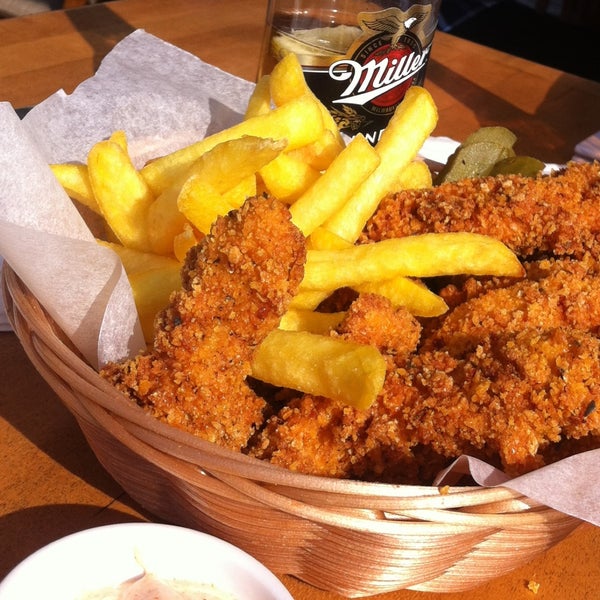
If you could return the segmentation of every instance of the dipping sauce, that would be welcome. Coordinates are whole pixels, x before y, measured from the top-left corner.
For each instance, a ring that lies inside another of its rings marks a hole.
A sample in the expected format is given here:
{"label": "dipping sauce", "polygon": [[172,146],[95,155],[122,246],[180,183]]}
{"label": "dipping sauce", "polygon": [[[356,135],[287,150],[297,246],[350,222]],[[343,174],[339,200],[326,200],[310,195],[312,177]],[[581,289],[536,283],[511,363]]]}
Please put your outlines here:
{"label": "dipping sauce", "polygon": [[147,572],[138,578],[126,581],[116,587],[105,588],[87,593],[76,600],[238,600],[233,596],[216,589],[213,585],[175,579],[171,580],[161,580]]}

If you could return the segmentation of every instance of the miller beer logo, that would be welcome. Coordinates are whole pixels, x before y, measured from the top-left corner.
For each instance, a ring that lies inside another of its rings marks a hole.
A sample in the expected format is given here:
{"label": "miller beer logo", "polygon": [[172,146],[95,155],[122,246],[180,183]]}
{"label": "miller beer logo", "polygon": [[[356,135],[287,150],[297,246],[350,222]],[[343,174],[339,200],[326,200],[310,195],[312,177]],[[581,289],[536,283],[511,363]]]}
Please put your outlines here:
{"label": "miller beer logo", "polygon": [[413,12],[410,16],[397,8],[393,8],[374,13],[359,13],[359,24],[364,33],[345,58],[330,65],[329,76],[345,86],[338,98],[333,100],[333,104],[357,105],[375,115],[384,115],[392,112],[405,95],[407,89],[417,81],[423,80],[418,75],[427,64],[430,46],[423,48],[421,27],[428,14],[427,12]]}

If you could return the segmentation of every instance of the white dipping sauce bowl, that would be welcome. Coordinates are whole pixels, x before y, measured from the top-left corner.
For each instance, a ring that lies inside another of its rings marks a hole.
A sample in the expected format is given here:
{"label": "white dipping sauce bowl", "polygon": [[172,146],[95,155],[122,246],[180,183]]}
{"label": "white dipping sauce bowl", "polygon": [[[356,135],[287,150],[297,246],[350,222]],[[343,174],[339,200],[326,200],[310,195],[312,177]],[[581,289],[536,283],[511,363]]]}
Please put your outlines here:
{"label": "white dipping sauce bowl", "polygon": [[0,600],[31,600],[38,597],[47,600],[76,600],[84,595],[106,587],[115,587],[146,572],[164,581],[175,579],[214,586],[215,590],[243,600],[293,600],[289,592],[277,577],[263,565],[247,553],[229,543],[207,534],[181,527],[154,523],[126,523],[99,527],[81,531],[53,542],[32,554],[13,569],[0,584]]}

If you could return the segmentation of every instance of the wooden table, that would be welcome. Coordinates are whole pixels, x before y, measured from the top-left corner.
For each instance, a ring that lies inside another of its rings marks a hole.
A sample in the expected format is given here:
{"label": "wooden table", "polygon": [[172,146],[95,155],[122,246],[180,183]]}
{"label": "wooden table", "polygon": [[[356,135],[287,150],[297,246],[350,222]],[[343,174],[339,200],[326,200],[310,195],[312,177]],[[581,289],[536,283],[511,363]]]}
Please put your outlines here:
{"label": "wooden table", "polygon": [[[151,519],[119,487],[99,465],[69,413],[30,364],[13,333],[0,333],[0,579],[24,557],[51,540],[87,527],[123,521]],[[238,76],[254,79],[267,0],[125,0],[15,19],[0,20],[0,100],[8,100],[16,107],[33,105],[61,88],[68,92],[93,73],[103,56],[123,37],[140,27]],[[435,39],[427,84],[439,107],[440,121],[436,133],[460,139],[480,125],[504,124],[519,136],[519,150],[555,163],[570,159],[575,143],[600,128],[600,85],[439,33]],[[490,600],[532,598],[526,582],[539,582],[539,600],[596,599],[600,594],[600,566],[596,550],[600,545],[600,529],[583,524],[571,537],[523,568],[468,593],[444,595],[447,600]],[[298,600],[322,600],[335,597],[285,576],[283,581]],[[441,598],[433,594],[403,591],[381,597],[399,600]]]}

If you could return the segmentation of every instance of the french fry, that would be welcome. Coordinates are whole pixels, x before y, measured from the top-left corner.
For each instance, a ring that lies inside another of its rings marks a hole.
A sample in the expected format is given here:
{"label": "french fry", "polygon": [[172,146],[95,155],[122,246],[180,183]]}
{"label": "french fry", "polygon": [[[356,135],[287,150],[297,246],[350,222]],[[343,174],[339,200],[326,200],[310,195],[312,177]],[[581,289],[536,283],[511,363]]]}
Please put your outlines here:
{"label": "french fry", "polygon": [[123,245],[140,250],[148,250],[150,246],[145,225],[148,209],[154,198],[152,192],[132,163],[130,158],[120,145],[110,140],[105,140],[95,144],[90,150],[87,161],[90,183],[102,214],[108,225]]}
{"label": "french fry", "polygon": [[129,248],[119,244],[98,240],[99,244],[113,250],[119,257],[127,274],[133,293],[134,299],[146,341],[151,342],[153,335],[153,321],[157,312],[166,306],[171,292],[181,287],[181,281],[180,277],[181,263],[175,259]]}
{"label": "french fry", "polygon": [[[317,227],[312,233],[307,240],[307,249],[322,250],[338,250],[352,247],[353,244],[331,232],[321,227]],[[301,285],[299,290],[290,303],[290,310],[307,311],[314,311],[330,294],[333,290],[316,290],[306,289]]]}
{"label": "french fry", "polygon": [[389,191],[390,192],[412,189],[422,189],[432,187],[432,175],[430,170],[426,163],[420,160],[413,160],[406,165],[406,167],[399,172]]}
{"label": "french fry", "polygon": [[[417,189],[431,186],[431,173],[425,163],[421,161],[412,161],[399,173],[396,182],[394,189]],[[309,249],[322,250],[330,250],[347,248],[352,246],[352,243],[320,225],[310,235],[307,241]]]}
{"label": "french fry", "polygon": [[281,106],[303,95],[311,92],[307,84],[300,64],[295,54],[290,53],[278,61],[270,73],[269,85],[270,83],[270,96],[273,102],[277,106]]}
{"label": "french fry", "polygon": [[305,236],[309,236],[313,231],[331,217],[343,206],[362,183],[378,167],[380,160],[378,154],[362,135],[357,135],[334,160],[322,176],[291,205],[290,209],[292,220]]}
{"label": "french fry", "polygon": [[279,156],[286,147],[287,141],[280,139],[264,138],[255,136],[245,135],[239,138],[233,138],[218,144],[202,155],[192,166],[187,175],[198,175],[219,194],[224,194],[247,178],[255,175],[259,170]]}
{"label": "french fry", "polygon": [[99,215],[102,212],[96,200],[89,178],[87,165],[72,163],[63,163],[59,164],[53,164],[49,166],[69,197],[77,201],[86,206]]}
{"label": "french fry", "polygon": [[244,120],[238,124],[214,134],[204,139],[147,163],[141,170],[142,175],[157,197],[160,194],[186,172],[197,159],[220,143],[247,135],[287,141],[287,150],[301,147],[311,143],[320,137],[324,128],[319,103],[315,98],[307,94],[266,113]]}
{"label": "french fry", "polygon": [[277,158],[261,169],[259,173],[266,189],[273,196],[285,203],[290,204],[298,198],[318,180],[321,174],[307,163],[292,157],[288,154],[281,154]]}
{"label": "french fry", "polygon": [[322,227],[317,227],[310,235],[307,241],[307,248],[315,250],[337,250],[351,247],[353,244],[338,236],[334,233]]}
{"label": "french fry", "polygon": [[307,164],[318,171],[324,171],[346,146],[341,139],[329,130],[325,129],[321,137],[312,143],[302,147],[287,152],[289,156]]}
{"label": "french fry", "polygon": [[239,198],[235,198],[236,206],[232,205],[223,194],[247,178],[252,176],[264,166],[273,161],[286,146],[285,140],[264,139],[252,136],[244,136],[223,142],[215,146],[196,161],[190,171],[190,175],[183,184],[177,200],[177,207],[197,229],[206,234],[217,217],[225,214],[240,205]]}
{"label": "french fry", "polygon": [[256,175],[253,174],[246,177],[230,189],[223,192],[223,196],[224,200],[235,208],[239,208],[248,198],[253,197],[257,195],[257,186]]}
{"label": "french fry", "polygon": [[[444,300],[430,290],[421,282],[402,276],[397,276],[388,280],[367,282],[354,287],[355,291],[362,293],[374,293],[388,298],[395,307],[404,306],[412,314],[417,316],[428,317],[438,316],[445,313],[448,308]],[[316,228],[309,240],[309,249],[326,250],[336,250],[353,247],[353,245],[332,233],[322,228]],[[311,299],[309,290],[300,290],[298,302],[310,305],[315,299]]]}
{"label": "french fry", "polygon": [[154,321],[156,314],[166,306],[172,292],[181,288],[180,265],[176,260],[173,265],[134,273],[129,278],[133,293],[134,300],[137,309],[145,339],[149,343],[153,340]]}
{"label": "french fry", "polygon": [[276,106],[281,106],[307,94],[315,98],[319,106],[325,129],[329,131],[341,142],[342,138],[338,128],[332,116],[327,109],[316,97],[307,84],[299,61],[295,53],[287,53],[275,66],[270,75],[270,94],[273,101]]}
{"label": "french fry", "polygon": [[126,134],[124,130],[116,130],[110,135],[109,140],[114,142],[122,148],[124,152],[128,153],[129,151],[128,143]]}
{"label": "french fry", "polygon": [[461,274],[520,277],[524,276],[524,269],[514,253],[495,238],[478,234],[460,232],[456,233],[430,233],[385,240],[380,242],[353,246],[343,250],[309,250],[302,285],[304,289],[319,290],[332,290],[347,286],[354,287],[368,282],[389,280],[399,275],[421,278]]}
{"label": "french fry", "polygon": [[179,262],[172,258],[151,253],[128,248],[120,244],[101,240],[96,240],[100,245],[112,249],[120,258],[126,272],[129,276],[138,273],[156,269],[168,269],[172,268],[176,269],[180,268]]}
{"label": "french fry", "polygon": [[268,113],[271,109],[270,82],[270,75],[263,75],[258,81],[249,99],[247,107],[243,118],[246,120],[250,118]]}
{"label": "french fry", "polygon": [[200,174],[195,174],[187,179],[181,190],[177,201],[177,205],[182,214],[201,232],[205,234],[209,233],[211,226],[218,217],[226,214],[234,209],[210,183],[204,180]]}
{"label": "french fry", "polygon": [[386,370],[385,360],[374,346],[363,345],[302,331],[294,331],[273,330],[259,346],[252,362],[252,373],[255,378],[268,383],[343,402],[359,409],[366,409],[373,403],[383,386]]}
{"label": "french fry", "polygon": [[326,334],[340,324],[345,314],[344,312],[325,313],[312,310],[290,308],[282,317],[279,326],[280,329],[288,331],[305,331],[317,334]]}
{"label": "french fry", "polygon": [[448,309],[446,302],[421,282],[402,276],[397,276],[389,280],[364,283],[353,288],[360,293],[374,293],[388,298],[394,307],[404,306],[412,315],[423,317],[433,317],[443,315]]}
{"label": "french fry", "polygon": [[187,221],[185,215],[178,209],[177,200],[186,178],[182,178],[177,182],[166,190],[152,202],[148,209],[147,221],[146,223],[150,247],[153,252],[163,255],[171,255],[173,252],[173,243],[175,236],[182,232],[184,225]]}
{"label": "french fry", "polygon": [[[285,141],[260,138],[252,136],[245,136],[238,139],[232,139],[217,145],[203,155],[182,175],[153,202],[148,211],[148,234],[152,251],[161,254],[172,254],[175,236],[182,232],[186,217],[181,207],[194,216],[194,223],[202,223],[202,227],[210,227],[209,220],[240,206],[247,198],[256,194],[256,171],[274,159],[285,147]],[[195,186],[201,186],[209,196],[199,200],[199,205],[194,209],[193,200],[203,192],[199,187],[193,192]],[[177,201],[185,185],[186,189],[179,206]],[[204,216],[200,213],[207,204],[209,212]],[[215,206],[210,206],[211,198],[216,202]],[[185,184],[193,176],[194,182]]]}
{"label": "french fry", "polygon": [[197,238],[192,226],[188,223],[185,223],[182,232],[176,235],[173,241],[173,250],[175,257],[179,262],[183,262],[189,249],[196,245],[199,241]]}
{"label": "french fry", "polygon": [[361,186],[341,210],[325,223],[324,227],[351,242],[356,241],[369,217],[373,214],[383,196],[392,191],[398,174],[414,158],[425,141],[437,124],[437,109],[431,95],[423,87],[411,86],[404,97],[375,147],[381,161],[379,166]]}
{"label": "french fry", "polygon": [[302,287],[294,297],[293,297],[288,308],[298,310],[315,310],[330,294],[331,290],[318,290],[302,289]]}

